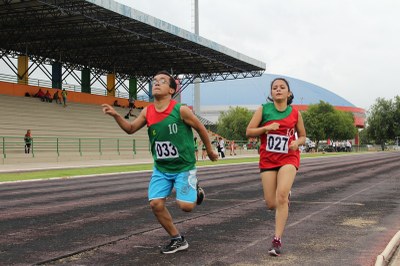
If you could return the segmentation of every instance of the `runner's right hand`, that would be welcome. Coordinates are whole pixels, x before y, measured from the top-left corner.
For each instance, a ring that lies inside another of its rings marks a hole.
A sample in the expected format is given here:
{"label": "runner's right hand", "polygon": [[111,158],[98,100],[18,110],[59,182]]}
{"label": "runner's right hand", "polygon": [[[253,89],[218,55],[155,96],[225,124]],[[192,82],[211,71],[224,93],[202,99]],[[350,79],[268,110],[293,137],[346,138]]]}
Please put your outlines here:
{"label": "runner's right hand", "polygon": [[118,114],[117,113],[113,107],[108,104],[102,104],[102,109],[104,114],[107,114],[114,117]]}

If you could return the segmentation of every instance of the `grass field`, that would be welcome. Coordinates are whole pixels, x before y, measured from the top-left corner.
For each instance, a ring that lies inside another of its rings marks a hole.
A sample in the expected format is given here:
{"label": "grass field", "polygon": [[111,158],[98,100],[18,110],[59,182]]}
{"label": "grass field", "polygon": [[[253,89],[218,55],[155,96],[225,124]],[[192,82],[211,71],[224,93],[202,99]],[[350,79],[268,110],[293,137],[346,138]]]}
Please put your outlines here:
{"label": "grass field", "polygon": [[[135,164],[127,166],[125,165],[94,167],[83,168],[69,169],[62,169],[52,170],[38,171],[15,173],[0,173],[0,182],[29,180],[40,179],[61,178],[65,178],[77,176],[90,175],[113,173],[122,172],[130,172],[139,171],[152,170],[153,164]],[[215,162],[207,161],[200,161],[195,165],[200,166],[206,166],[215,165],[232,164],[252,162],[258,162],[259,157],[245,157],[243,158],[229,158]],[[340,155],[346,155],[343,153],[315,153],[311,154],[302,154],[302,158],[323,157],[327,156]]]}

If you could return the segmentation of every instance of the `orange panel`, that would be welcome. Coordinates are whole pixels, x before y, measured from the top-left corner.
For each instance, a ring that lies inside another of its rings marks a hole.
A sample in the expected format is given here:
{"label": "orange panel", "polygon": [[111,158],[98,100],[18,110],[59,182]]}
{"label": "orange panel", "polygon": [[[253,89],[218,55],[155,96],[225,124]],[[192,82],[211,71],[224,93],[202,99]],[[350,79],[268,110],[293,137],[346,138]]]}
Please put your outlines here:
{"label": "orange panel", "polygon": [[[112,105],[116,99],[121,106],[128,107],[129,102],[128,99],[115,97],[111,96],[105,96],[89,94],[70,91],[66,91],[68,92],[67,101],[72,102],[88,104],[93,104],[100,105],[104,103]],[[0,94],[15,96],[24,96],[27,91],[31,95],[36,94],[40,87],[27,85],[17,84],[5,82],[0,82]],[[134,105],[139,108],[145,107],[150,104],[149,102],[136,100]],[[46,88],[40,88],[46,93],[47,89],[53,95],[58,89]]]}

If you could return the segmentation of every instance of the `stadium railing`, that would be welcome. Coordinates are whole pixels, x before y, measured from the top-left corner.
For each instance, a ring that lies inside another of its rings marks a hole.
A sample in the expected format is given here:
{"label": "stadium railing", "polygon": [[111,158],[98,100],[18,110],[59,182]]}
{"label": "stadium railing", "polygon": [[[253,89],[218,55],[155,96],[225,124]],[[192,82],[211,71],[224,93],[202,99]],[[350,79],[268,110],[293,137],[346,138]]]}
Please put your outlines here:
{"label": "stadium railing", "polygon": [[[148,141],[139,141],[129,138],[84,138],[62,137],[42,137],[40,136],[32,138],[32,142],[29,155],[34,157],[38,154],[44,154],[58,157],[65,154],[73,154],[82,156],[89,154],[93,155],[114,154],[118,155],[127,154],[136,155],[138,151],[144,151],[148,152],[150,150]],[[7,136],[0,136],[0,152],[4,159],[11,155],[24,154],[25,150],[25,143],[23,137]]]}

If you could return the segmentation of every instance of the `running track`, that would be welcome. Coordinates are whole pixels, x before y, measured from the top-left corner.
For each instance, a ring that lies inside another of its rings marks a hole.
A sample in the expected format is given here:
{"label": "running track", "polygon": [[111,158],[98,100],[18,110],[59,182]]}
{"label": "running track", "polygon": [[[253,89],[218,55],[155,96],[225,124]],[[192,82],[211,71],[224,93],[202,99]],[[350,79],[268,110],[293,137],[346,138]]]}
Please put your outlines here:
{"label": "running track", "polygon": [[170,255],[159,254],[159,245],[168,243],[168,238],[153,216],[147,202],[146,195],[149,172],[134,173],[40,181],[0,184],[0,265],[30,265],[34,264],[57,265],[232,265],[373,265],[377,255],[381,253],[394,234],[400,229],[400,152],[380,152],[368,154],[324,158],[304,159],[294,185],[289,218],[283,241],[284,255],[278,258],[268,257],[267,252],[273,233],[274,213],[266,210],[262,197],[257,163],[200,168],[198,175],[207,197],[205,202],[189,214],[179,211],[171,197],[168,206],[178,227],[188,240],[190,247],[188,251]]}

